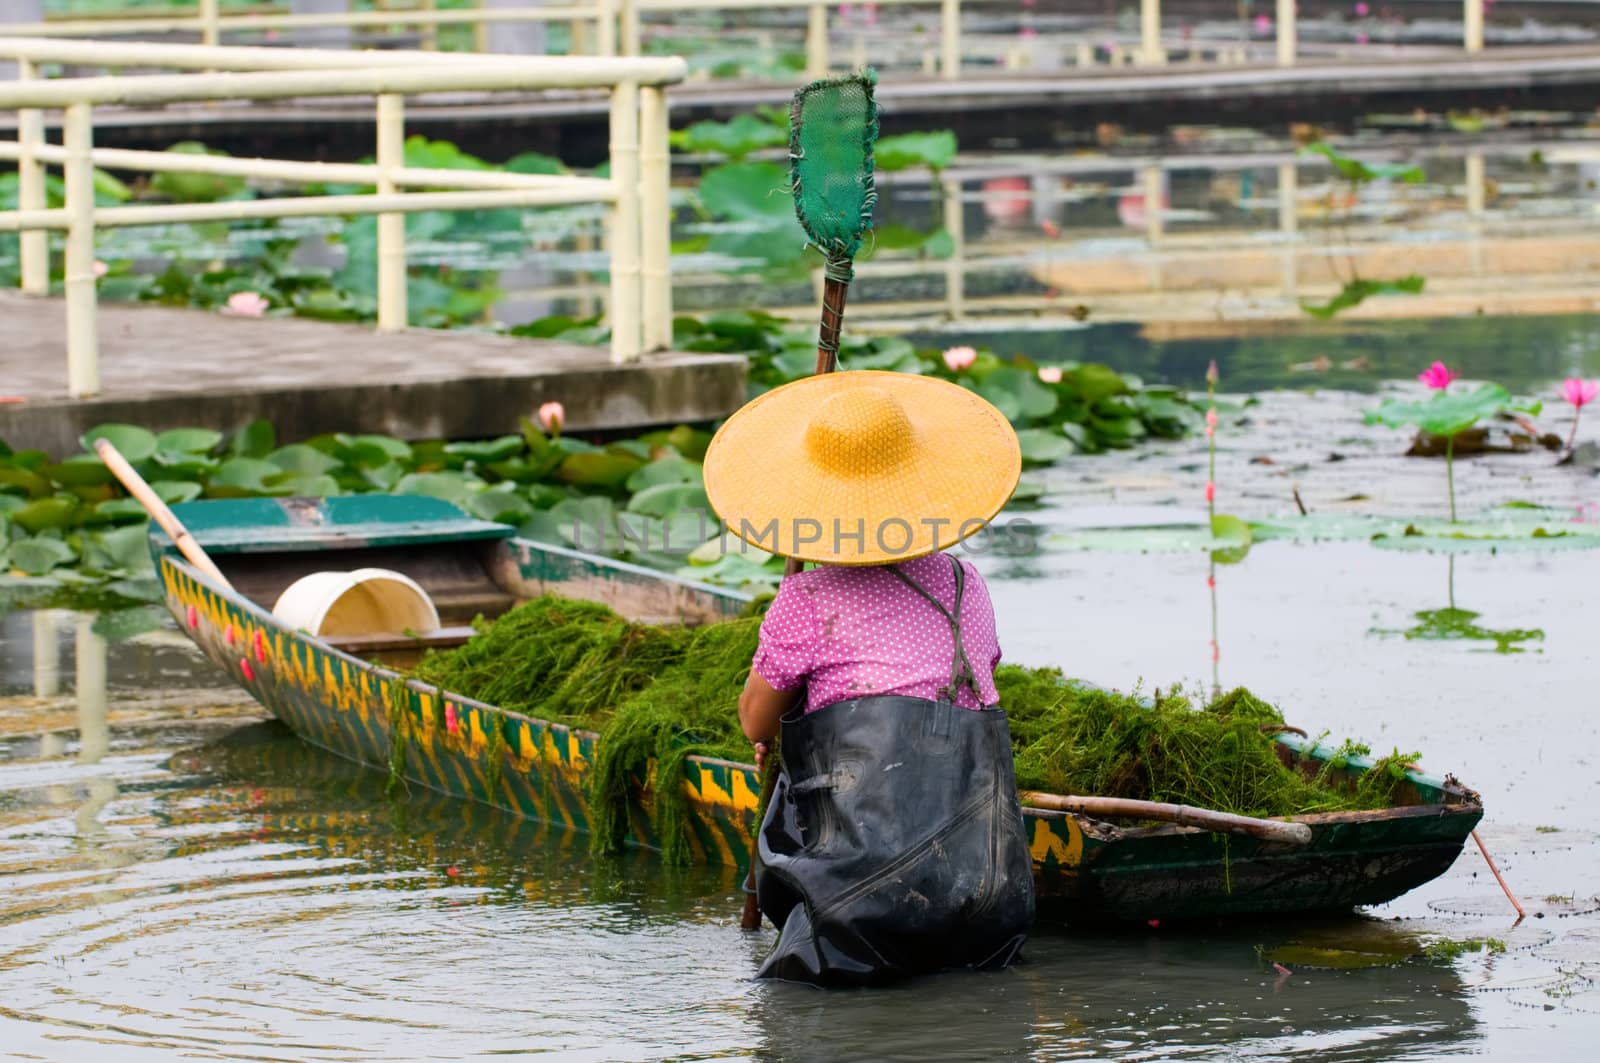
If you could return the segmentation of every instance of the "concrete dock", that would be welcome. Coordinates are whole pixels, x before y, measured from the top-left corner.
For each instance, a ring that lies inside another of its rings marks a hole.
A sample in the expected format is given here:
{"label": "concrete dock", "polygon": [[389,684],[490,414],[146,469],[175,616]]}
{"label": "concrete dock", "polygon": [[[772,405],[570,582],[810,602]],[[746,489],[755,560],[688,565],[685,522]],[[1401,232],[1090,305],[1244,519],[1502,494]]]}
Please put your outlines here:
{"label": "concrete dock", "polygon": [[545,401],[562,401],[570,430],[609,430],[718,419],[744,402],[746,359],[738,355],[660,353],[613,365],[605,348],[463,331],[412,330],[380,334],[370,326],[285,318],[252,319],[184,309],[102,303],[99,324],[102,395],[81,401],[67,397],[64,305],[59,301],[0,291],[0,438],[15,449],[37,447],[57,456],[77,451],[81,432],[103,422],[130,422],[159,430],[190,425],[228,431],[260,417],[273,421],[282,442],[334,431],[383,433],[407,439],[488,437],[518,431],[519,422]]}

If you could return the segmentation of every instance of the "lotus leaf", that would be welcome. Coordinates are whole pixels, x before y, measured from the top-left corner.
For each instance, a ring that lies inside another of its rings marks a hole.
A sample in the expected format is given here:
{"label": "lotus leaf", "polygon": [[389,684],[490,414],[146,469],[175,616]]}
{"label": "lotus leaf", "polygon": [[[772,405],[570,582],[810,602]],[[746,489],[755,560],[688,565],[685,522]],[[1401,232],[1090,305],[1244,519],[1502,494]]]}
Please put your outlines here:
{"label": "lotus leaf", "polygon": [[644,462],[635,456],[610,452],[593,452],[589,453],[572,454],[565,459],[556,471],[557,478],[563,483],[610,488],[621,487],[633,473],[643,466]]}
{"label": "lotus leaf", "polygon": [[1071,441],[1060,433],[1041,428],[1018,430],[1017,436],[1021,451],[1022,460],[1026,464],[1048,464],[1059,460],[1073,453],[1075,448]]}
{"label": "lotus leaf", "polygon": [[10,546],[11,564],[25,574],[33,576],[46,575],[54,569],[72,562],[77,556],[75,551],[64,542],[58,539],[43,537],[36,537],[15,542]]}
{"label": "lotus leaf", "polygon": [[164,607],[152,605],[143,605],[102,613],[96,617],[91,629],[94,633],[110,641],[123,641],[164,627],[168,621],[168,613]]}
{"label": "lotus leaf", "polygon": [[1218,564],[1233,564],[1242,561],[1247,555],[1252,544],[1251,526],[1241,518],[1227,514],[1214,514],[1210,520],[1212,539],[1217,545],[1211,552],[1211,559]]}
{"label": "lotus leaf", "polygon": [[948,167],[954,160],[957,150],[956,136],[949,129],[882,137],[877,140],[874,152],[876,169],[887,173],[926,165],[936,173]]}
{"label": "lotus leaf", "polygon": [[229,453],[236,457],[263,458],[276,448],[276,432],[271,422],[264,419],[259,419],[246,425],[237,432],[229,442]]}
{"label": "lotus leaf", "polygon": [[663,483],[648,487],[634,494],[627,504],[627,511],[664,518],[678,512],[695,511],[706,514],[712,512],[704,487],[697,483]]}
{"label": "lotus leaf", "polygon": [[270,462],[254,458],[235,457],[224,462],[206,486],[204,496],[210,498],[242,498],[287,493],[276,486],[284,473],[280,467]]}
{"label": "lotus leaf", "polygon": [[775,229],[791,229],[799,236],[798,224],[794,220],[788,173],[784,168],[770,162],[741,162],[721,165],[704,171],[698,191],[699,200],[713,216],[740,221],[756,222]]}
{"label": "lotus leaf", "polygon": [[95,454],[77,454],[69,457],[59,464],[42,466],[40,474],[60,484],[70,487],[86,487],[99,486],[111,483],[115,479],[108,467]]}
{"label": "lotus leaf", "polygon": [[35,534],[48,530],[61,529],[71,525],[80,505],[77,499],[58,496],[38,498],[11,512],[8,519],[28,532]]}
{"label": "lotus leaf", "polygon": [[1499,384],[1485,383],[1473,390],[1437,391],[1427,400],[1410,402],[1391,398],[1365,414],[1366,423],[1397,427],[1414,426],[1430,434],[1442,437],[1453,436],[1471,427],[1481,419],[1493,415],[1502,410],[1512,410],[1534,414],[1540,411],[1541,403],[1514,405],[1511,394]]}
{"label": "lotus leaf", "polygon": [[341,467],[343,463],[337,458],[333,457],[314,447],[303,444],[294,444],[276,449],[267,456],[266,460],[277,466],[284,471],[304,476],[316,476]]}
{"label": "lotus leaf", "polygon": [[208,454],[221,444],[223,437],[221,433],[209,429],[197,428],[181,428],[160,432],[156,438],[158,452],[172,452],[190,454]]}
{"label": "lotus leaf", "polygon": [[625,486],[631,491],[640,491],[655,486],[673,484],[702,484],[703,470],[700,463],[679,457],[668,457],[652,461],[630,475]]}
{"label": "lotus leaf", "polygon": [[472,498],[483,486],[483,481],[467,474],[451,471],[430,472],[404,475],[393,488],[393,493],[403,495],[421,495],[438,498],[451,502],[464,510],[468,509]]}
{"label": "lotus leaf", "polygon": [[468,512],[484,520],[517,525],[533,516],[535,508],[528,500],[508,490],[490,489],[472,496],[467,507]]}
{"label": "lotus leaf", "polygon": [[123,424],[104,424],[91,429],[84,434],[82,442],[85,450],[92,452],[95,441],[104,438],[120,452],[125,459],[131,463],[143,462],[153,457],[157,450],[157,437],[148,430],[138,426]]}

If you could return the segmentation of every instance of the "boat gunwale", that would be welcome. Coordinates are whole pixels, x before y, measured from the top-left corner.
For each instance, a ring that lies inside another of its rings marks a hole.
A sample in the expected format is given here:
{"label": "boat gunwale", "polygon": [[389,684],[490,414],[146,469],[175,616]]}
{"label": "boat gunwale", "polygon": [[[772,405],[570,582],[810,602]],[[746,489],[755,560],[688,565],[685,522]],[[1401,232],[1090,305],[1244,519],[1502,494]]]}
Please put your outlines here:
{"label": "boat gunwale", "polygon": [[[505,719],[570,734],[598,743],[602,735],[592,730],[532,716],[452,692],[345,651],[301,629],[288,627],[281,619],[232,588],[223,588],[210,580],[178,553],[168,540],[163,542],[162,558],[191,579],[290,637],[306,642],[385,681],[401,680],[409,690],[500,715]],[[1313,827],[1349,823],[1367,823],[1464,813],[1482,814],[1481,798],[1449,775],[1443,780],[1408,771],[1408,777],[1456,797],[1457,801],[1394,806],[1380,809],[1299,814],[1271,819],[1305,823]],[[1196,833],[1212,833],[1203,828],[1171,824],[1149,827],[1122,828],[1086,815],[1022,806],[1023,816],[1038,819],[1069,819],[1098,828],[1111,827],[1119,840],[1161,838]],[[541,550],[549,548],[567,556],[619,565],[627,565],[573,550],[514,537],[496,541],[494,545],[509,548],[519,540]],[[692,754],[685,757],[688,762],[741,770],[760,776],[755,764]],[[1278,734],[1273,740],[1296,753],[1315,757],[1318,751],[1334,752],[1332,748],[1304,740],[1285,742],[1292,735]],[[730,598],[729,588],[714,588],[631,564],[628,569],[646,573],[668,582],[694,588],[706,587]]]}

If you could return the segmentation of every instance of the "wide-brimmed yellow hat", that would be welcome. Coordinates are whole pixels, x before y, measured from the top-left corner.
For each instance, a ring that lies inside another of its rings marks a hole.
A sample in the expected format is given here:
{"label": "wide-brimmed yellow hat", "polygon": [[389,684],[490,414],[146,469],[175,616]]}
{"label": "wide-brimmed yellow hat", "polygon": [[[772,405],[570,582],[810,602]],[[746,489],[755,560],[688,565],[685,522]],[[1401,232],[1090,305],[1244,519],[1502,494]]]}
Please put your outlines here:
{"label": "wide-brimmed yellow hat", "polygon": [[709,501],[732,535],[771,553],[816,562],[849,565],[892,563],[940,551],[977,532],[1006,505],[1019,479],[1021,462],[1018,439],[1006,416],[978,394],[941,379],[884,371],[849,371],[804,378],[762,394],[734,413],[716,434],[705,456],[704,479]]}

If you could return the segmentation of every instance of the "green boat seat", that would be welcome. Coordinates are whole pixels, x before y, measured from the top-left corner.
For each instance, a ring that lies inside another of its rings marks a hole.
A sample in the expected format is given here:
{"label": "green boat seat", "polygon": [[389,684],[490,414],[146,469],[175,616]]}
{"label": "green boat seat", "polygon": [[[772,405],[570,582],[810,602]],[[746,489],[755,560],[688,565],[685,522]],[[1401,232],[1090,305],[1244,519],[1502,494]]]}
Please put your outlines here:
{"label": "green boat seat", "polygon": [[[515,535],[512,527],[471,517],[445,500],[421,496],[353,495],[324,498],[261,498],[196,501],[172,506],[173,512],[207,554],[278,553],[424,545],[428,543],[500,540]],[[152,536],[162,549],[172,546],[164,533],[153,527]]]}

